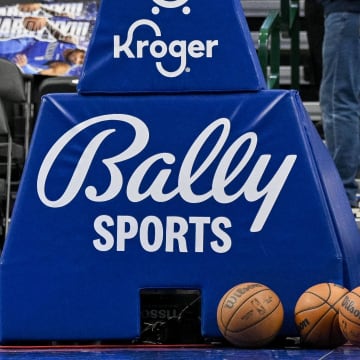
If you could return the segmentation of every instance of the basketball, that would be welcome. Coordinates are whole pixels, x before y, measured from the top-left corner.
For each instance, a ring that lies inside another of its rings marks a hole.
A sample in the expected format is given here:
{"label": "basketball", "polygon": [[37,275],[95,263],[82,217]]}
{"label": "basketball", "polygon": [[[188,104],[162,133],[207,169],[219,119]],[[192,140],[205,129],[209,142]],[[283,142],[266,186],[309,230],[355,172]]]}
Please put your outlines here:
{"label": "basketball", "polygon": [[360,346],[360,287],[357,287],[347,294],[343,299],[340,306],[339,314],[339,318],[340,328],[343,334],[348,341],[354,345]]}
{"label": "basketball", "polygon": [[269,343],[276,337],[283,323],[284,313],[282,304],[275,292],[263,284],[250,282],[237,285],[227,291],[218,304],[217,313],[217,321],[220,331],[226,340],[232,344],[239,347],[250,348],[260,347]]}
{"label": "basketball", "polygon": [[308,288],[299,298],[295,307],[295,322],[299,332],[302,344],[306,346],[320,348],[332,348],[344,344],[346,340],[341,331],[339,323],[339,309],[342,302],[348,291],[343,286],[332,283],[321,283]]}

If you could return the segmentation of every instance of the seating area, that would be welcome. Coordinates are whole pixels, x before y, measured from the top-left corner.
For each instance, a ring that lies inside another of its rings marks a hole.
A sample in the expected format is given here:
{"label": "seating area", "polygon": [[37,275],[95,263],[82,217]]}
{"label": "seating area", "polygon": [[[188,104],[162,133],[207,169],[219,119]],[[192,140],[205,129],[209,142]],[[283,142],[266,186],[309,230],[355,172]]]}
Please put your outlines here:
{"label": "seating area", "polygon": [[[299,85],[298,89],[312,120],[318,125],[321,120],[321,114],[318,100],[318,87],[312,82],[312,72],[311,65],[309,61],[309,46],[305,19],[304,0],[293,1],[299,4],[299,60]],[[255,47],[259,48],[259,39],[260,29],[270,12],[276,10],[281,11],[281,0],[269,0],[265,1],[259,0],[241,0],[245,15],[247,19]],[[280,54],[279,87],[287,89],[294,87],[291,81],[291,66],[290,62],[291,48],[291,40],[286,31],[280,31]]]}
{"label": "seating area", "polygon": [[25,161],[29,147],[31,135],[36,118],[42,96],[48,93],[65,92],[76,92],[76,87],[77,79],[74,77],[54,77],[32,76],[23,74],[15,64],[5,59],[0,58],[0,76],[1,80],[0,85],[0,248],[1,248],[9,226],[11,214]]}
{"label": "seating area", "polygon": [[9,224],[11,211],[15,198],[29,144],[30,136],[30,123],[31,111],[30,92],[31,88],[30,79],[23,75],[17,66],[13,63],[4,59],[0,59],[0,76],[1,80],[0,85],[0,178],[1,190],[0,194],[1,204],[1,218],[0,237],[4,237],[7,232]]}

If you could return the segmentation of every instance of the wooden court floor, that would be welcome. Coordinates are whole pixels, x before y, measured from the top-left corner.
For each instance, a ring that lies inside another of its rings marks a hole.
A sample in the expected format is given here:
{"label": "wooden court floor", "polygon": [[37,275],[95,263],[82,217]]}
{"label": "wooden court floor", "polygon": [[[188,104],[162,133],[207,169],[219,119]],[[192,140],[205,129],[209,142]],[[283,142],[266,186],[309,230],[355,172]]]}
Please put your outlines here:
{"label": "wooden court floor", "polygon": [[307,360],[360,359],[360,348],[350,345],[345,345],[334,349],[310,349],[296,348],[242,349],[222,347],[156,347],[118,347],[114,346],[110,347],[77,347],[79,346],[68,347],[0,347],[0,360],[7,360],[104,360],[175,360],[239,360],[246,359],[263,360],[302,359]]}

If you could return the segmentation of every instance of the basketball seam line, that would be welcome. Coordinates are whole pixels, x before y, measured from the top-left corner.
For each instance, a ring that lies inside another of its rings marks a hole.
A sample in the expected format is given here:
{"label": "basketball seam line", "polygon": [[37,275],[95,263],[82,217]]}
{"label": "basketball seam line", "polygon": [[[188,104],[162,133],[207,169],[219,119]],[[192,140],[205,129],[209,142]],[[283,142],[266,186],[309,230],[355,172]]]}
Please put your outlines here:
{"label": "basketball seam line", "polygon": [[[233,331],[229,330],[226,328],[225,332],[226,336],[228,333],[234,334],[238,334],[236,333],[242,332],[249,329],[253,327],[265,319],[263,318],[257,321],[258,322],[253,323],[249,326],[245,328],[243,328],[239,331]],[[266,317],[265,318],[269,316],[282,304],[281,301],[279,301],[272,311],[268,313]],[[233,314],[235,315],[238,310]]]}
{"label": "basketball seam line", "polygon": [[[306,340],[320,322],[330,311],[330,310],[334,310],[335,311],[334,318],[340,312],[334,308],[334,306],[325,301],[328,306],[329,304],[329,307],[325,313],[315,322],[313,326],[310,330],[303,338],[303,339],[306,343]],[[341,296],[334,304],[335,305],[343,298],[345,294]],[[324,305],[324,302],[323,304],[320,305]],[[324,300],[323,298],[322,300]],[[333,319],[332,320],[333,322]]]}
{"label": "basketball seam line", "polygon": [[[258,294],[266,290],[268,290],[270,289],[266,287],[264,288],[259,290],[253,294],[250,295],[239,304],[236,310],[233,314],[229,319],[227,323],[225,325],[221,317],[222,325],[223,325],[225,330],[225,334],[226,334],[226,330],[229,324],[233,318],[236,314],[240,307],[253,296]],[[225,300],[224,301],[222,307],[224,306]]]}

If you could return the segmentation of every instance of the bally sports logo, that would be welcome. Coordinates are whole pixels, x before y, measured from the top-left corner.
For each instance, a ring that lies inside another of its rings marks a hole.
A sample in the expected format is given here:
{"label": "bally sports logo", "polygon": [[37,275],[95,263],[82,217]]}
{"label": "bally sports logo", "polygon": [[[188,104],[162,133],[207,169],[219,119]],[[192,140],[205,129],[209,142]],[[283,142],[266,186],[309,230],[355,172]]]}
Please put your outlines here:
{"label": "bally sports logo", "polygon": [[[160,74],[169,78],[174,78],[179,76],[185,72],[190,72],[188,65],[188,58],[197,59],[204,58],[213,58],[214,54],[214,49],[219,45],[219,41],[215,39],[202,41],[200,39],[189,41],[182,39],[174,39],[168,43],[161,39],[162,32],[159,26],[153,21],[149,19],[140,19],[131,24],[128,30],[126,39],[123,41],[121,36],[117,34],[113,36],[113,59],[120,59],[123,55],[130,59],[141,59],[148,56],[153,58],[157,69]],[[154,0],[155,4],[160,5],[152,7],[152,13],[157,16],[160,12],[159,6],[169,9],[181,8],[188,0],[164,1],[166,0]],[[157,39],[151,41],[147,39],[143,40],[134,40],[136,35],[136,30],[140,27],[150,27]],[[176,70],[169,71],[163,64],[167,57],[179,59],[179,65]],[[192,11],[187,5],[182,8],[183,14],[188,15]]]}
{"label": "bally sports logo", "polygon": [[[269,174],[268,166],[272,158],[272,154],[263,154],[254,159],[258,143],[258,135],[254,132],[246,132],[229,144],[229,137],[231,129],[231,121],[226,118],[219,118],[208,125],[194,140],[187,150],[183,158],[179,159],[174,153],[162,152],[151,154],[144,160],[136,165],[131,175],[125,179],[122,170],[126,163],[132,161],[132,168],[139,154],[143,152],[151,139],[149,130],[145,122],[138,118],[128,114],[107,114],[88,119],[75,126],[62,135],[49,150],[42,163],[38,174],[37,185],[38,196],[43,204],[51,208],[64,207],[73,201],[80,191],[84,191],[86,198],[92,202],[101,203],[113,200],[123,191],[130,202],[138,203],[150,198],[156,203],[165,203],[178,196],[187,204],[203,203],[211,199],[221,204],[229,204],[242,197],[249,202],[259,202],[259,207],[249,231],[258,232],[262,230],[276,202],[297,159],[297,155],[287,155],[273,174]],[[50,199],[46,193],[48,178],[58,159],[69,143],[92,126],[99,123],[108,124],[110,128],[98,131],[84,148],[64,190],[56,199]],[[100,193],[93,184],[86,184],[87,175],[103,142],[117,130],[112,125],[115,120],[130,128],[134,134],[132,141],[124,150],[102,160],[104,171],[108,172],[109,183],[106,189]],[[204,177],[206,185],[201,193],[193,189],[197,182]],[[149,173],[156,168],[157,172],[151,183],[145,183]],[[175,176],[178,184],[169,189],[168,179]],[[215,220],[231,226],[230,219],[220,218]],[[240,173],[248,172],[247,178],[239,182]],[[213,173],[209,180],[209,168]],[[208,148],[211,140],[211,150],[204,150]],[[253,164],[251,170],[249,164],[252,159]],[[178,168],[174,170],[174,164],[179,164]],[[264,179],[265,170],[269,176]]]}

